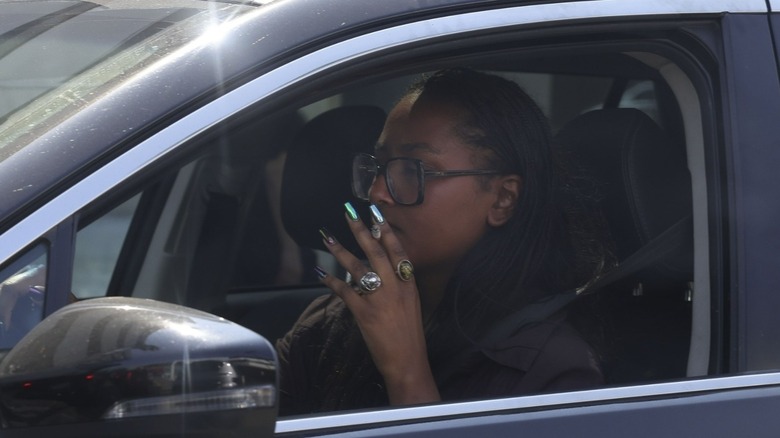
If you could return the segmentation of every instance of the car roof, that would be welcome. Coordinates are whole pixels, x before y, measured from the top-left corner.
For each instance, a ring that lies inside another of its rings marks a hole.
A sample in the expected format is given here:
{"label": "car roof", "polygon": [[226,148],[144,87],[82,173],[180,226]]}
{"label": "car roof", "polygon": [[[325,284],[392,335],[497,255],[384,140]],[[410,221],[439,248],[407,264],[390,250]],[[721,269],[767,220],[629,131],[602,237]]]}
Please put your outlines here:
{"label": "car roof", "polygon": [[[17,121],[17,133],[8,128],[9,120],[0,119],[0,153],[0,230],[5,230],[72,181],[77,180],[150,135],[152,126],[172,121],[218,94],[234,88],[272,68],[322,47],[387,25],[463,12],[531,3],[578,3],[585,0],[554,1],[436,0],[397,0],[382,2],[368,2],[364,0],[284,0],[251,2],[186,0],[131,1],[127,0],[73,1],[44,1],[32,2],[0,1],[0,14],[8,24],[15,15],[21,24],[5,29],[0,24],[1,43],[15,40],[21,48],[23,40],[56,28],[76,33],[80,28],[68,24],[100,21],[104,34],[93,37],[98,40],[114,32],[115,24],[147,20],[152,31],[130,40],[119,49],[130,53],[132,48],[156,52],[132,61],[116,80],[79,94],[70,88],[43,95],[40,111],[49,111],[49,102],[66,108],[41,124],[34,117]],[[4,43],[6,53],[0,49],[0,60],[20,49]],[[680,10],[698,3],[692,0],[676,2]],[[206,26],[216,16],[219,27]],[[160,40],[171,46],[160,51]],[[154,40],[155,35],[163,35],[163,39]]]}

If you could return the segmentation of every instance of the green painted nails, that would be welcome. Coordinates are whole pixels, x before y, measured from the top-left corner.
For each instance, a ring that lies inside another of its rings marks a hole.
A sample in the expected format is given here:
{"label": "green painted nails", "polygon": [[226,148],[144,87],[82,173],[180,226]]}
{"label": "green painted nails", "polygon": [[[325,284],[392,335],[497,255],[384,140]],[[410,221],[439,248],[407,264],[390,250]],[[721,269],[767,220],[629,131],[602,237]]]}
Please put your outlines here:
{"label": "green painted nails", "polygon": [[352,221],[357,221],[359,220],[359,216],[357,212],[350,202],[347,202],[344,204],[347,214]]}

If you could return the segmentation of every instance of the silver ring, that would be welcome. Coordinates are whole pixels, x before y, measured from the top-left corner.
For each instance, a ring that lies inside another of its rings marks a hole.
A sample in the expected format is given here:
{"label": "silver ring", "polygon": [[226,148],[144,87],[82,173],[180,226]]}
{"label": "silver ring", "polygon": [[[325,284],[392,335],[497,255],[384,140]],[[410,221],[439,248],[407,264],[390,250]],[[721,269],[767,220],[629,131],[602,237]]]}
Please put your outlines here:
{"label": "silver ring", "polygon": [[375,225],[377,224],[371,226],[370,230],[372,237],[373,237],[378,240],[381,238],[381,230],[379,226],[379,225]]}
{"label": "silver ring", "polygon": [[375,272],[369,271],[363,276],[361,278],[359,282],[360,286],[360,290],[365,294],[369,294],[373,293],[381,286],[382,282],[379,276]]}
{"label": "silver ring", "polygon": [[414,271],[412,263],[408,260],[405,259],[400,261],[397,265],[396,269],[396,273],[402,281],[410,281],[413,277]]}

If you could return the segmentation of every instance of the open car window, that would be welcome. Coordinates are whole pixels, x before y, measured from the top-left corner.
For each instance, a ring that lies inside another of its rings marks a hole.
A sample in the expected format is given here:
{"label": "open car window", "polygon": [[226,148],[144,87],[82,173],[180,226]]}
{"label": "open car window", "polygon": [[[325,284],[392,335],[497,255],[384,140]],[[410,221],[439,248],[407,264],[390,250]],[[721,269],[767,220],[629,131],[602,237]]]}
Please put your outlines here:
{"label": "open car window", "polygon": [[[310,301],[330,292],[315,280],[314,265],[345,274],[321,245],[317,221],[321,219],[316,201],[300,202],[307,192],[341,205],[321,187],[331,187],[325,172],[290,170],[289,154],[296,153],[297,166],[329,166],[315,151],[336,147],[328,139],[338,137],[351,123],[320,128],[314,142],[306,138],[309,127],[324,116],[347,108],[370,109],[386,114],[406,87],[433,68],[426,64],[415,71],[358,80],[354,84],[322,86],[316,95],[302,94],[270,112],[261,106],[226,122],[191,142],[192,155],[172,163],[156,173],[151,184],[138,183],[138,190],[117,207],[91,217],[77,235],[74,291],[79,298],[102,295],[127,295],[171,301],[212,312],[245,325],[273,341],[284,335]],[[676,100],[672,86],[652,65],[635,53],[610,50],[593,55],[594,63],[601,58],[610,66],[597,71],[579,71],[581,59],[563,49],[535,62],[487,60],[481,68],[518,82],[538,101],[562,143],[581,136],[577,122],[591,114],[611,114],[628,115],[649,125],[660,146],[672,148],[673,166],[689,179],[680,186],[648,194],[644,202],[666,202],[658,197],[675,191],[679,210],[653,229],[628,232],[630,217],[614,212],[611,225],[618,256],[625,258],[690,212],[692,200],[680,106],[692,104]],[[651,382],[687,377],[691,334],[692,248],[688,242],[676,256],[683,261],[658,268],[657,280],[627,279],[596,298],[604,342],[602,350],[609,384]],[[597,174],[599,189],[608,192],[611,181],[598,179],[618,162],[600,161],[598,148],[574,160]],[[324,153],[343,156],[345,170],[352,150],[335,150]],[[665,354],[656,355],[644,346],[657,345]],[[309,141],[311,150],[302,154],[300,144]],[[113,227],[105,235],[97,231],[105,226]],[[86,256],[100,262],[103,266],[88,263]],[[371,151],[372,141],[359,146]],[[680,271],[667,276],[664,270]],[[83,286],[87,280],[97,285]]]}

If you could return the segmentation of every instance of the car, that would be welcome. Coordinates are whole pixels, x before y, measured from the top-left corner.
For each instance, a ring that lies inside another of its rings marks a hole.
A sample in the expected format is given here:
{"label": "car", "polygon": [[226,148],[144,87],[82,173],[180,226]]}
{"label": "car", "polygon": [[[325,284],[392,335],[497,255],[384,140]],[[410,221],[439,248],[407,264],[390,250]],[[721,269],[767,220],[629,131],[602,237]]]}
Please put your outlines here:
{"label": "car", "polygon": [[[83,435],[438,436],[775,436],[780,428],[780,293],[780,200],[780,73],[780,1],[612,0],[395,0],[389,3],[354,0],[199,1],[195,0],[0,1],[0,349],[0,423],[3,435]],[[338,271],[315,231],[324,224],[347,236],[340,205],[349,197],[349,157],[372,146],[395,99],[419,75],[458,65],[496,73],[521,84],[542,107],[562,148],[597,181],[619,264],[577,301],[596,308],[604,330],[604,387],[587,390],[278,418],[275,340],[285,333],[312,299],[329,292],[311,271],[314,264]]]}

